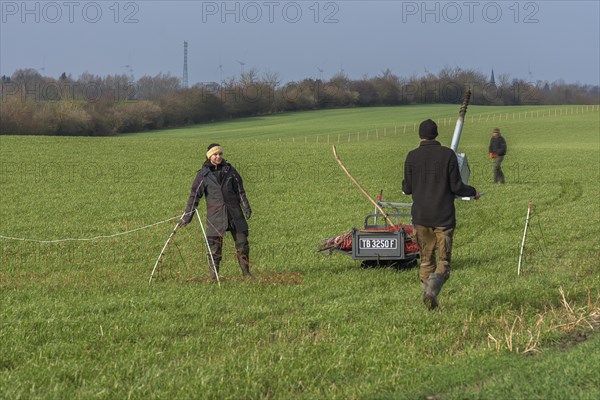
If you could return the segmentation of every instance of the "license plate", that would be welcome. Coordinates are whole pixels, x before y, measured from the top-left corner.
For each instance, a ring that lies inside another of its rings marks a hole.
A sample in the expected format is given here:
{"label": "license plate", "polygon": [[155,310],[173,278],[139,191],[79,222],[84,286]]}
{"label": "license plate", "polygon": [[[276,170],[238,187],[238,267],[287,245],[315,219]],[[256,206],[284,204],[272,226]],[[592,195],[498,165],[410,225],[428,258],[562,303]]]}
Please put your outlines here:
{"label": "license plate", "polygon": [[373,238],[367,239],[361,238],[359,241],[359,249],[398,249],[398,240],[395,238]]}

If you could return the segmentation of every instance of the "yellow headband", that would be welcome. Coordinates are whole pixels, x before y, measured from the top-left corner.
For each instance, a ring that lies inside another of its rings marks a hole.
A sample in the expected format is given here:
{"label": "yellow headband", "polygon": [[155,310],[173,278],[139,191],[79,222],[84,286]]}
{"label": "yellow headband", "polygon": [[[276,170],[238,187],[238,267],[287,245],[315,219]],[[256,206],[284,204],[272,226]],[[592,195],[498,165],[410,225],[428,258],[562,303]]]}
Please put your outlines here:
{"label": "yellow headband", "polygon": [[223,152],[223,148],[220,146],[215,146],[208,150],[206,154],[207,159],[208,159],[212,158],[210,157],[220,152],[221,153]]}

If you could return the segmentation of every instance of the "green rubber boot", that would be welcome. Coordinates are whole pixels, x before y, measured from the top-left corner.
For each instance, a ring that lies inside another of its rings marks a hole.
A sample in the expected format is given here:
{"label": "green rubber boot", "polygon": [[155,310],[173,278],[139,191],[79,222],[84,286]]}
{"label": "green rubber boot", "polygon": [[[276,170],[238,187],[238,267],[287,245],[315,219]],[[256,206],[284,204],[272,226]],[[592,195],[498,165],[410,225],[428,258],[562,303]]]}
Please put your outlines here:
{"label": "green rubber boot", "polygon": [[434,273],[429,276],[427,284],[424,290],[423,297],[423,301],[425,305],[429,310],[433,310],[439,306],[437,298],[439,294],[445,281],[444,277],[438,274]]}
{"label": "green rubber boot", "polygon": [[243,276],[246,277],[250,278],[254,278],[254,277],[251,273],[249,267],[249,260],[247,255],[240,253],[242,252],[237,252],[237,256],[240,267],[242,271]]}

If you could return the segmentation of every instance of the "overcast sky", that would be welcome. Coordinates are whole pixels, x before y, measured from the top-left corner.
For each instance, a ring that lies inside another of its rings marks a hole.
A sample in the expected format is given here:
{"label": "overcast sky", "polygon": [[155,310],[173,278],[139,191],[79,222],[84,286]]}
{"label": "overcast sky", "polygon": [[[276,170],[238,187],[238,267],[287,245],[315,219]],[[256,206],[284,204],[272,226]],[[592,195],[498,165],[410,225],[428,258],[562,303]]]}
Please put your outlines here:
{"label": "overcast sky", "polygon": [[387,68],[399,76],[423,75],[428,71],[436,73],[445,66],[476,70],[488,74],[494,69],[497,78],[501,74],[532,81],[554,81],[562,78],[565,82],[599,85],[600,76],[600,4],[599,0],[581,1],[365,1],[166,1],[82,1],[68,0],[46,1],[1,0],[0,53],[0,75],[11,75],[18,68],[36,68],[44,75],[58,77],[63,71],[76,78],[85,71],[99,75],[132,73],[136,78],[165,72],[181,78],[183,70],[183,41],[189,44],[188,68],[190,84],[221,80],[255,68],[260,72],[276,72],[284,82],[310,77],[327,79],[342,70],[352,79],[377,75]]}

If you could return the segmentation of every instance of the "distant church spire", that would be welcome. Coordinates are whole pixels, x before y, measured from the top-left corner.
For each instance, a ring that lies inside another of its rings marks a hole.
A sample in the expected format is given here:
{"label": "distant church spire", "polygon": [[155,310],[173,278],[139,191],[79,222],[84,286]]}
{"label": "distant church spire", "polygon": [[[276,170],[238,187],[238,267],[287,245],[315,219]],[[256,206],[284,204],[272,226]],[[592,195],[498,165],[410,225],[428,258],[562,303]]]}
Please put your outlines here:
{"label": "distant church spire", "polygon": [[497,84],[495,82],[494,72],[492,68],[490,82],[493,85]]}

